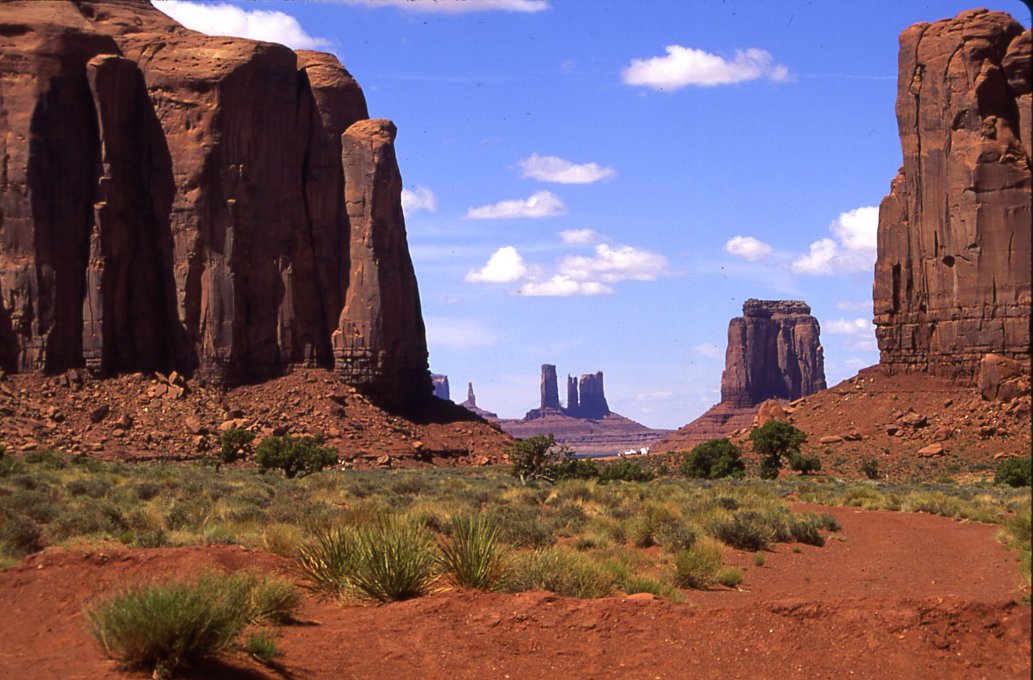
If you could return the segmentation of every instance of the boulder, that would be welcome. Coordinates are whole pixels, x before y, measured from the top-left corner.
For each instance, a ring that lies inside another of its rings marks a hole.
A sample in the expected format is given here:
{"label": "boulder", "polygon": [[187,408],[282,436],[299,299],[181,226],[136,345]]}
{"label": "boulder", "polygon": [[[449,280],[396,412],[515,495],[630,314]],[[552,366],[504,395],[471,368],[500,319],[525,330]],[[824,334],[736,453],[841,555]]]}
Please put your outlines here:
{"label": "boulder", "polygon": [[1028,360],[1024,362],[1006,357],[998,354],[991,353],[983,356],[979,364],[978,379],[978,387],[983,398],[987,400],[1005,402],[1030,393],[1030,364]]}

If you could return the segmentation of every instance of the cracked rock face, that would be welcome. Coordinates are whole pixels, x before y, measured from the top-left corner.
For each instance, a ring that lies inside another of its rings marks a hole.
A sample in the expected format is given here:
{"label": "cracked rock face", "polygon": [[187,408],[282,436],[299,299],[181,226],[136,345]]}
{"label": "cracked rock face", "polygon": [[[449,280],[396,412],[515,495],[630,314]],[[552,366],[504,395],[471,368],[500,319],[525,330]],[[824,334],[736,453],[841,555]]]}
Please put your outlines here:
{"label": "cracked rock face", "polygon": [[1014,360],[1030,355],[1031,258],[1031,34],[1006,14],[973,9],[948,20],[914,25],[901,33],[896,111],[904,160],[880,208],[874,292],[874,312],[882,365],[889,373],[921,371],[973,384],[983,355],[991,352]]}
{"label": "cracked rock face", "polygon": [[733,318],[729,323],[726,363],[721,382],[721,404],[733,408],[755,407],[767,399],[796,399],[826,388],[822,347],[820,343],[820,328],[808,305],[799,301],[772,301],[749,299],[744,304],[742,317]]}
{"label": "cracked rock face", "polygon": [[208,36],[185,29],[143,0],[69,0],[50,2],[5,2],[0,17],[0,157],[4,161],[0,186],[0,368],[12,372],[56,372],[84,366],[99,374],[173,369],[219,383],[251,382],[278,375],[295,366],[335,367],[341,375],[390,407],[430,393],[424,330],[400,205],[401,182],[393,150],[394,126],[387,121],[369,121],[362,90],[335,57],[252,40]]}

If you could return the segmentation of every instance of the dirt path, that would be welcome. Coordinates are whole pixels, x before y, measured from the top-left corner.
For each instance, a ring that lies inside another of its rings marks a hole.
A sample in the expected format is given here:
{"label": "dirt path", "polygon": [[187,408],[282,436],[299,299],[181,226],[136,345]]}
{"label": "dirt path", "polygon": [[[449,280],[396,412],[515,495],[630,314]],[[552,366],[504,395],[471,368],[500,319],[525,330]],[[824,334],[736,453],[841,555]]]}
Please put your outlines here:
{"label": "dirt path", "polygon": [[[839,517],[846,541],[830,540],[824,548],[778,545],[758,569],[749,553],[729,555],[747,568],[741,591],[690,592],[688,606],[638,597],[580,601],[538,592],[520,594],[444,593],[382,607],[346,607],[310,600],[303,609],[302,624],[285,628],[279,642],[284,676],[237,655],[224,658],[225,666],[209,671],[207,677],[429,678],[720,678],[790,677],[813,678],[1027,678],[1030,672],[1030,608],[1014,603],[1019,594],[1016,561],[994,538],[997,528],[924,515],[821,508]],[[40,555],[0,575],[0,678],[94,678],[116,673],[84,631],[80,614],[84,601],[119,584],[173,574],[191,575],[205,563],[233,570],[247,565],[278,571],[290,569],[286,559],[233,547],[134,550],[104,556],[65,552]]]}

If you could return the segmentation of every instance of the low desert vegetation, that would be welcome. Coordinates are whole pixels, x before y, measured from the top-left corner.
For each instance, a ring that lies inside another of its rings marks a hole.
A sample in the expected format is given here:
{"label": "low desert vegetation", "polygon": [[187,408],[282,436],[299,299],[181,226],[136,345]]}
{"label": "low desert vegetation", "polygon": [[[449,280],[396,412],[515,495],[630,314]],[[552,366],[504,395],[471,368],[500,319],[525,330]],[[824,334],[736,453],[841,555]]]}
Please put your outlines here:
{"label": "low desert vegetation", "polygon": [[[128,588],[96,602],[87,608],[84,614],[89,630],[109,655],[119,659],[127,668],[152,670],[157,677],[166,676],[181,667],[191,667],[235,645],[238,637],[248,624],[281,623],[291,620],[301,600],[297,587],[283,579],[247,572],[232,574],[207,571],[191,582],[177,581]],[[250,641],[247,650],[254,653]],[[268,647],[261,653],[268,655]]]}
{"label": "low desert vegetation", "polygon": [[[1004,538],[1028,565],[1029,541],[1023,538],[1022,517],[1029,523],[1030,487],[959,484],[895,485],[873,481],[843,482],[827,476],[791,475],[780,480],[639,475],[640,461],[624,461],[615,473],[602,474],[606,464],[590,463],[599,474],[539,476],[535,473],[514,476],[509,468],[297,472],[293,477],[237,467],[108,463],[41,450],[20,459],[7,454],[0,461],[0,565],[8,566],[46,546],[119,543],[134,548],[232,543],[295,558],[307,586],[325,597],[358,601],[393,601],[444,588],[476,588],[507,591],[539,587],[590,598],[609,593],[649,592],[678,601],[678,588],[717,588],[736,579],[717,577],[732,549],[761,555],[783,544],[821,545],[840,527],[829,514],[792,513],[786,497],[821,504],[934,513],[954,518],[1000,524]],[[727,461],[707,469],[739,470],[735,457],[723,444],[711,461]],[[545,459],[547,466],[571,465],[569,456],[559,460]],[[738,576],[749,586],[751,566]],[[570,579],[559,572],[573,569]]]}

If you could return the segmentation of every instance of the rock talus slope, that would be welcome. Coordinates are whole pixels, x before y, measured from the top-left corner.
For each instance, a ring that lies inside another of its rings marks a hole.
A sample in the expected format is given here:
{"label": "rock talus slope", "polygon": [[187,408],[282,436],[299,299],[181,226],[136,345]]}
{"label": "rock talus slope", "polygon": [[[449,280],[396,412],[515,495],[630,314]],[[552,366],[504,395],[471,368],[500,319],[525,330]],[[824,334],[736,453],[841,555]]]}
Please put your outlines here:
{"label": "rock talus slope", "polygon": [[903,155],[902,166],[880,208],[873,308],[883,369],[890,373],[923,372],[974,384],[982,356],[991,353],[1028,361],[1030,348],[1031,206],[1031,33],[1006,14],[972,9],[952,19],[913,25],[901,34],[896,111]]}
{"label": "rock talus slope", "polygon": [[83,366],[98,374],[174,369],[212,382],[231,384],[261,380],[300,366],[331,368],[386,406],[401,406],[430,393],[425,335],[400,205],[401,182],[393,150],[394,126],[388,121],[369,121],[361,88],[333,56],[244,39],[207,36],[185,29],[143,0],[5,2],[0,20],[0,157],[5,158],[0,208],[0,368],[9,372],[58,372]]}

